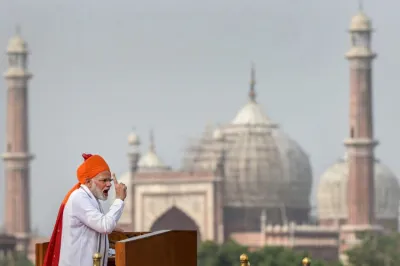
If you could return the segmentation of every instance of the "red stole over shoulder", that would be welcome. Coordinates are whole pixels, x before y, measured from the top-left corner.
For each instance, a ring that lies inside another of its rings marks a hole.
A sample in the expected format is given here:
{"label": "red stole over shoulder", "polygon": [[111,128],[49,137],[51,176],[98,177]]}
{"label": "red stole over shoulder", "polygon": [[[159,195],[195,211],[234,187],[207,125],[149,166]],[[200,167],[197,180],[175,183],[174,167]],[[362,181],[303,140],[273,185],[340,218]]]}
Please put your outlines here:
{"label": "red stole over shoulder", "polygon": [[65,206],[72,192],[79,188],[80,188],[80,184],[78,183],[69,191],[61,204],[53,231],[48,247],[46,253],[44,261],[43,266],[58,266],[59,264],[61,244],[62,232],[62,228],[63,214]]}

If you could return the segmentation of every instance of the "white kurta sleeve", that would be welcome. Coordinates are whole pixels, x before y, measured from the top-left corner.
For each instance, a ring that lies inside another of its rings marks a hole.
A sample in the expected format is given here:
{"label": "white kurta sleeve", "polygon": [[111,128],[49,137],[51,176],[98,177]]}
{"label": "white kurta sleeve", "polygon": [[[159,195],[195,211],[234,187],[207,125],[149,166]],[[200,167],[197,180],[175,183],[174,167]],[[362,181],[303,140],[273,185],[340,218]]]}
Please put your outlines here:
{"label": "white kurta sleeve", "polygon": [[124,203],[122,200],[118,199],[115,200],[106,214],[101,213],[97,206],[89,199],[80,199],[76,198],[72,203],[72,209],[75,217],[87,226],[92,229],[100,233],[107,234],[111,233],[116,227],[117,223],[121,216],[123,211]]}

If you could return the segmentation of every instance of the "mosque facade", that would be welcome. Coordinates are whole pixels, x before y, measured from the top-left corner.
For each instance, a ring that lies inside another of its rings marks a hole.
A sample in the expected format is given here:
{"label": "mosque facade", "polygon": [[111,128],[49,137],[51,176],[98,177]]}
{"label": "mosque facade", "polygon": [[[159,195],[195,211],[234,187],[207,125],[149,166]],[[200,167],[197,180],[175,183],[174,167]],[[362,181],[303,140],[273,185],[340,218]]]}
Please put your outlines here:
{"label": "mosque facade", "polygon": [[369,18],[361,11],[352,18],[349,30],[352,45],[346,56],[350,66],[349,107],[349,134],[344,143],[346,150],[345,155],[324,172],[318,185],[317,198],[317,224],[310,222],[310,200],[313,176],[308,155],[299,144],[287,135],[280,126],[266,115],[256,98],[254,68],[252,71],[248,101],[238,112],[231,122],[214,128],[208,126],[197,140],[188,147],[185,153],[181,170],[173,170],[164,164],[156,153],[153,136],[148,151],[141,156],[139,138],[134,132],[127,138],[132,151],[128,154],[130,169],[120,180],[130,187],[126,208],[119,224],[127,230],[146,231],[161,229],[189,229],[198,230],[200,239],[221,242],[231,239],[255,249],[265,245],[278,245],[300,250],[307,250],[324,259],[333,260],[340,256],[345,262],[344,251],[355,244],[355,234],[360,231],[397,231],[400,193],[397,177],[373,154],[378,142],[373,135],[372,64],[376,55],[371,47],[373,29]]}

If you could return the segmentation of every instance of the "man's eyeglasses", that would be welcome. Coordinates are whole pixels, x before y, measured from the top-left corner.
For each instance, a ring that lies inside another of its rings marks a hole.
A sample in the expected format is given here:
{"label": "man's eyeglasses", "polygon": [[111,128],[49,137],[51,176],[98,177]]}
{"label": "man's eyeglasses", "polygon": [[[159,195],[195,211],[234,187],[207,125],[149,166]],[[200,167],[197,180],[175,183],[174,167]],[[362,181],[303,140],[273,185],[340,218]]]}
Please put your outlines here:
{"label": "man's eyeglasses", "polygon": [[115,180],[112,178],[108,178],[106,179],[102,179],[96,180],[102,183],[104,183],[104,184],[109,182],[110,183],[111,183]]}

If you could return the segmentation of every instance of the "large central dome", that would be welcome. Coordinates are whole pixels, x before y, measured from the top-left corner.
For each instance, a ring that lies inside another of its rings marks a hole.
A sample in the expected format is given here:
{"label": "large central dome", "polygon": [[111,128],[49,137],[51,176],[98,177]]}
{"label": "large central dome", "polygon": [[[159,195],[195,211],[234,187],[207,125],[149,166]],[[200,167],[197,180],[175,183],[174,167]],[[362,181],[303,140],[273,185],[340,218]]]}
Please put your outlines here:
{"label": "large central dome", "polygon": [[[309,200],[312,183],[312,173],[308,157],[298,144],[284,133],[277,124],[272,122],[264,113],[261,106],[257,102],[254,87],[255,81],[252,79],[248,102],[239,111],[231,123],[215,128],[207,128],[202,137],[189,148],[184,159],[184,169],[190,171],[214,171],[217,163],[217,159],[221,151],[225,151],[225,206],[232,207],[270,209],[282,209],[281,215],[294,219],[294,212],[300,211],[305,220],[310,207]],[[285,213],[291,209],[292,215]]]}

